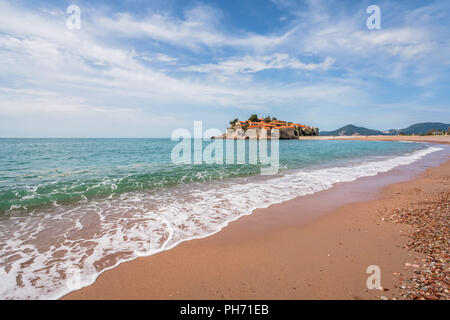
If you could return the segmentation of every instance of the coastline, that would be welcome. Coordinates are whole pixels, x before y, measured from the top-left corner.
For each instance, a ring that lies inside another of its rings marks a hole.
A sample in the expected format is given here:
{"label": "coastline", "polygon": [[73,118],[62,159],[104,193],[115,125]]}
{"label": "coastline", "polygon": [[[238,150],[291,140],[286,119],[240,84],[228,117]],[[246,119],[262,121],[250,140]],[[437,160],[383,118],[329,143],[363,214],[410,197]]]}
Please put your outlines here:
{"label": "coastline", "polygon": [[[413,164],[371,177],[361,178],[354,182],[336,184],[333,188],[254,211],[252,215],[243,217],[213,236],[183,243],[172,249],[152,256],[139,258],[102,273],[94,284],[66,295],[62,299],[378,299],[382,296],[389,298],[401,298],[401,291],[395,288],[399,281],[392,273],[401,273],[403,277],[412,276],[413,270],[403,265],[418,257],[404,248],[408,240],[404,235],[409,229],[404,225],[382,222],[382,215],[394,208],[400,207],[421,199],[414,190],[420,185],[421,196],[428,196],[436,190],[436,180],[427,178],[430,174],[439,177],[448,176],[450,161],[428,170],[416,177],[425,167],[433,167],[439,163],[421,160]],[[372,264],[380,265],[382,272],[382,285],[390,291],[366,290],[366,268]],[[447,191],[448,185],[439,185]]]}
{"label": "coastline", "polygon": [[403,141],[420,142],[424,142],[444,144],[450,144],[450,136],[439,136],[434,136],[303,136],[298,139],[303,140],[351,140],[374,141]]}

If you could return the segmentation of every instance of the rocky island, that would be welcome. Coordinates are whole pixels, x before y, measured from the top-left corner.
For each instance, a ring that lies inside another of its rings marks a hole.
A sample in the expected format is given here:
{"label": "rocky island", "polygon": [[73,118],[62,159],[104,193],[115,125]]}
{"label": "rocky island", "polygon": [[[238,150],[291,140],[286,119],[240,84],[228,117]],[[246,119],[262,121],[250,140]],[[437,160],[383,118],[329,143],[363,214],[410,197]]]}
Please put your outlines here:
{"label": "rocky island", "polygon": [[226,133],[220,136],[212,137],[215,139],[255,140],[259,139],[263,140],[278,139],[297,139],[302,136],[319,136],[319,128],[312,127],[297,123],[280,120],[268,116],[264,118],[259,118],[255,113],[248,118],[250,119],[243,121],[236,119],[230,122],[230,126],[227,130]]}

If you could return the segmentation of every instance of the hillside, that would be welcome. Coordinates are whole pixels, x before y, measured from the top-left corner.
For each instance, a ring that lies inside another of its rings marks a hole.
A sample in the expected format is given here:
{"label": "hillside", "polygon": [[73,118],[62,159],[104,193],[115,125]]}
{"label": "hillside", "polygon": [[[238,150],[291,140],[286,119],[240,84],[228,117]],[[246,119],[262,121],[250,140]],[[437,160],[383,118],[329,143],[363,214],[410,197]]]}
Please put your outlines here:
{"label": "hillside", "polygon": [[369,129],[362,127],[360,127],[350,124],[334,131],[326,131],[320,132],[320,135],[325,136],[339,136],[364,135],[385,135],[381,131]]}
{"label": "hillside", "polygon": [[406,128],[402,129],[393,129],[385,131],[375,130],[357,126],[353,125],[347,125],[339,129],[332,131],[324,131],[320,132],[320,136],[335,136],[370,135],[397,135],[398,133],[419,135],[424,134],[431,130],[436,130],[447,131],[450,126],[450,124],[441,123],[437,122],[426,122],[424,123],[420,123],[414,124]]}
{"label": "hillside", "polygon": [[400,129],[400,133],[409,134],[425,134],[429,131],[432,130],[436,130],[447,131],[450,126],[450,124],[441,123],[437,122],[427,122],[423,123],[420,123],[414,124],[404,129]]}

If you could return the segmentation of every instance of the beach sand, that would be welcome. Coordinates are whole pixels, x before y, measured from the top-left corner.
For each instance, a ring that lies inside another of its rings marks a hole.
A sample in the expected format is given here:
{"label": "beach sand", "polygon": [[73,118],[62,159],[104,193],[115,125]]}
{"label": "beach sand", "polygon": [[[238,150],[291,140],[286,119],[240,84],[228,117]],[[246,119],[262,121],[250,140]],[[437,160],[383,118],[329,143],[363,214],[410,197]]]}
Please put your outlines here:
{"label": "beach sand", "polygon": [[450,136],[438,135],[434,136],[308,136],[300,137],[300,140],[354,140],[377,141],[402,141],[423,142],[427,142],[445,144],[450,144]]}
{"label": "beach sand", "polygon": [[[399,210],[422,207],[425,203],[434,201],[444,208],[448,208],[448,202],[443,204],[450,191],[450,161],[442,163],[442,155],[440,160],[420,160],[412,165],[399,167],[386,173],[360,179],[354,182],[336,184],[333,188],[261,209],[232,223],[215,235],[202,239],[185,242],[170,250],[153,256],[140,258],[123,264],[100,275],[93,285],[66,295],[63,299],[382,299],[424,298],[426,294],[413,296],[410,279],[416,276],[427,260],[425,255],[406,247],[416,229],[414,224],[397,223]],[[367,289],[366,281],[369,276],[365,271],[369,265],[378,265],[381,270],[381,285],[385,290]],[[428,294],[427,298],[448,298],[448,280],[443,286]],[[448,255],[439,252],[436,259],[444,259],[441,267],[448,271]],[[442,229],[441,240],[448,241],[448,225]]]}

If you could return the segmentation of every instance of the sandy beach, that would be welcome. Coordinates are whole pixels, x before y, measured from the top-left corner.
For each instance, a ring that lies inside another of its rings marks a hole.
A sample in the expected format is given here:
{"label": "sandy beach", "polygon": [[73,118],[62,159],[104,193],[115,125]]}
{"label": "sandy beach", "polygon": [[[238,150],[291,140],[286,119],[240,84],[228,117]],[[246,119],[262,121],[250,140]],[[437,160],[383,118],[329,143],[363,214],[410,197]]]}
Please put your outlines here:
{"label": "sandy beach", "polygon": [[[202,239],[185,242],[173,249],[153,256],[140,258],[123,264],[100,275],[93,285],[66,295],[63,299],[440,299],[448,299],[448,253],[445,245],[442,250],[442,243],[448,241],[449,235],[448,225],[450,181],[450,161],[443,162],[442,156],[438,159],[430,158],[371,177],[361,178],[354,182],[337,184],[333,188],[262,209],[255,210],[252,215],[246,216],[234,222],[215,235]],[[366,281],[369,276],[365,271],[369,265],[378,265],[381,270],[381,284],[384,290],[367,290]],[[417,216],[424,215],[419,219],[413,219],[407,214],[412,208]],[[437,220],[426,220],[433,215],[426,215],[432,209]],[[424,238],[427,231],[432,234]]]}
{"label": "sandy beach", "polygon": [[401,141],[424,142],[437,143],[446,144],[450,144],[450,136],[438,135],[433,136],[305,136],[300,138],[300,140],[351,140],[374,141]]}

